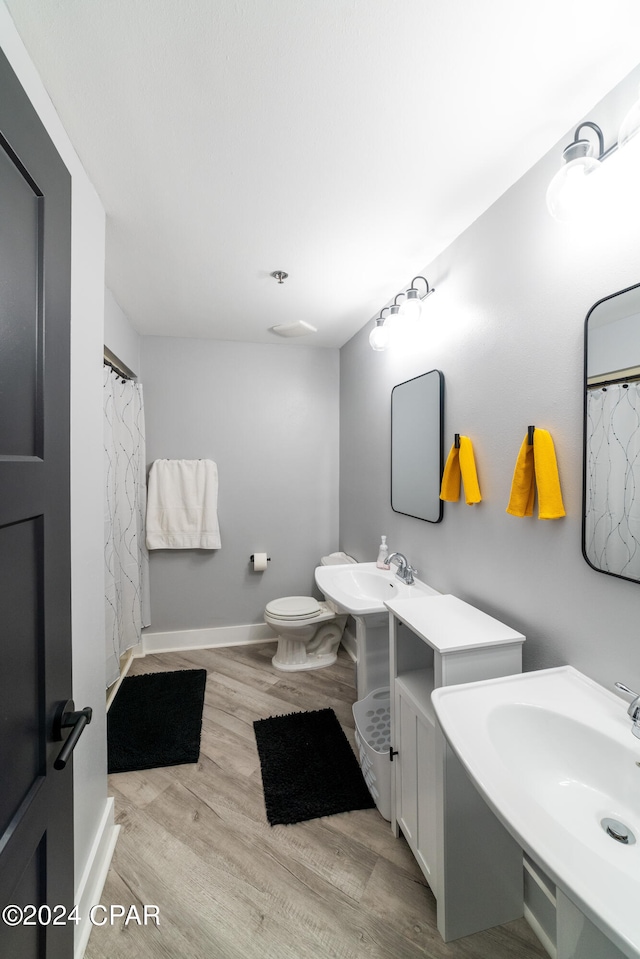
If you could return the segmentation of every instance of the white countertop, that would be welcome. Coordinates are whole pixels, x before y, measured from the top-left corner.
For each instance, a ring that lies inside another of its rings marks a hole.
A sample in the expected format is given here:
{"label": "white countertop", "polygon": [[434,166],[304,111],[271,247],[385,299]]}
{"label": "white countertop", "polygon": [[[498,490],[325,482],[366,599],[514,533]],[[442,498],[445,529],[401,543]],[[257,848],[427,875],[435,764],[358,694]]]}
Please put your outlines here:
{"label": "white countertop", "polygon": [[518,643],[524,642],[525,636],[515,630],[455,596],[447,593],[416,598],[391,600],[384,603],[392,614],[438,652],[449,652],[469,650],[477,647]]}

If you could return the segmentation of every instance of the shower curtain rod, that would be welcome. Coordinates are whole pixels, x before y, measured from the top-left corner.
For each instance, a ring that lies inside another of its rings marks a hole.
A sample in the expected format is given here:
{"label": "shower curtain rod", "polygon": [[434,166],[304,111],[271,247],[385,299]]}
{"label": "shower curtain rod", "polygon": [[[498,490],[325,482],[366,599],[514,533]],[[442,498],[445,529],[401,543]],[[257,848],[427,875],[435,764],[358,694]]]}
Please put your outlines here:
{"label": "shower curtain rod", "polygon": [[600,388],[605,388],[610,385],[629,383],[640,381],[640,373],[635,373],[637,374],[602,380],[587,384],[587,390],[592,390]]}
{"label": "shower curtain rod", "polygon": [[104,357],[103,361],[104,365],[106,365],[115,373],[124,380],[132,380],[133,377],[117,366],[111,361]]}

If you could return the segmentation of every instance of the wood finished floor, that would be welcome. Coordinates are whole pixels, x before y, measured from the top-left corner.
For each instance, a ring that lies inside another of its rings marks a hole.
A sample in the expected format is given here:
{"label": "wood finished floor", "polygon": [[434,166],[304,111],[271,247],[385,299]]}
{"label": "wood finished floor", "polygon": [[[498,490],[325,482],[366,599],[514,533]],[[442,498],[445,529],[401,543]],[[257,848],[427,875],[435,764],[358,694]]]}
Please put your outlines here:
{"label": "wood finished floor", "polygon": [[102,904],[158,905],[160,926],[115,925],[92,928],[85,959],[330,959],[512,959],[540,959],[547,955],[523,919],[445,945],[436,930],[434,899],[405,841],[393,838],[390,826],[373,808],[286,826],[269,827],[265,815],[260,771],[252,724],[255,719],[301,710],[333,707],[353,746],[354,665],[343,650],[334,666],[316,671],[283,673],[272,668],[273,644],[150,656],[133,662],[131,674],[186,668],[206,668],[207,680],[199,763],[110,776],[109,787],[122,828],[101,900]]}

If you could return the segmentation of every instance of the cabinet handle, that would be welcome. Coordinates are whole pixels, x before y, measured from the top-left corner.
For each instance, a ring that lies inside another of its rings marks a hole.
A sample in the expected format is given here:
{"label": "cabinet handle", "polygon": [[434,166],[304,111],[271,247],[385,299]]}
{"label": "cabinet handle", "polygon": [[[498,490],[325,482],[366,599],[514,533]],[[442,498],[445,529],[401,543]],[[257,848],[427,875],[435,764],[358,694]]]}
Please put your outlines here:
{"label": "cabinet handle", "polygon": [[393,757],[399,754],[397,750],[394,750],[392,745],[390,745],[389,748],[389,759],[392,763],[393,761]]}

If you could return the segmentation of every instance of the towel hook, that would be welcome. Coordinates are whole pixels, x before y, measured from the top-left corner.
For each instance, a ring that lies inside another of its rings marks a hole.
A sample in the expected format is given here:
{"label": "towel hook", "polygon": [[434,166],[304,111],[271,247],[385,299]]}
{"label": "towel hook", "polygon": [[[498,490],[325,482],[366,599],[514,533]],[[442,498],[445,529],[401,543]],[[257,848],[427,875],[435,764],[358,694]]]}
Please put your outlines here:
{"label": "towel hook", "polygon": [[528,425],[528,445],[533,445],[533,442],[535,427],[534,425],[530,425],[529,427]]}
{"label": "towel hook", "polygon": [[461,448],[460,447],[460,434],[455,432],[454,437],[454,447],[457,449]]}

